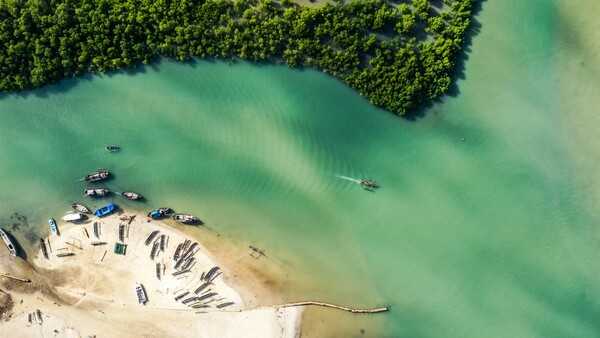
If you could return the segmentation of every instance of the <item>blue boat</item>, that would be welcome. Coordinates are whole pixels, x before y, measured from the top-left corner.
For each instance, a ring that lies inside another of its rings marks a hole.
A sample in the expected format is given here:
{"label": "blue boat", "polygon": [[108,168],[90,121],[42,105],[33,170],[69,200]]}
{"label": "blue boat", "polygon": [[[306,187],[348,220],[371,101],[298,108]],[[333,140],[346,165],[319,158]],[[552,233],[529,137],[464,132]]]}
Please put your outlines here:
{"label": "blue boat", "polygon": [[50,226],[52,233],[58,235],[58,230],[56,222],[53,218],[50,218],[49,221]]}
{"label": "blue boat", "polygon": [[148,217],[150,217],[154,219],[158,219],[172,212],[173,211],[169,208],[168,208],[164,207],[166,208],[161,208],[151,211],[148,215]]}
{"label": "blue boat", "polygon": [[94,212],[95,215],[99,217],[102,217],[108,215],[114,211],[115,209],[115,205],[111,203],[112,204],[110,204],[99,209]]}

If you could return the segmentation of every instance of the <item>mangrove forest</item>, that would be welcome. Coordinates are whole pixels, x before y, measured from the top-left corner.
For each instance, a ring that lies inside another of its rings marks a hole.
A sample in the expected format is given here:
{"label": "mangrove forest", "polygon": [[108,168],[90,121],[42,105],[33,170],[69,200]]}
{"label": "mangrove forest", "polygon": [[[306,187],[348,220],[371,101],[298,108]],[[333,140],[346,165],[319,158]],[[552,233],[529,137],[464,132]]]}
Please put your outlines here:
{"label": "mangrove forest", "polygon": [[336,77],[359,92],[374,104],[401,115],[422,103],[435,99],[450,88],[457,56],[462,46],[476,0],[358,0],[345,3],[335,2],[313,7],[302,6],[290,0],[40,0],[17,1],[5,0],[0,3],[0,90],[8,92],[38,87],[89,72],[103,72],[150,63],[160,56],[185,61],[195,58],[212,58],[230,61],[240,59],[254,61],[285,63],[291,67],[312,67]]}

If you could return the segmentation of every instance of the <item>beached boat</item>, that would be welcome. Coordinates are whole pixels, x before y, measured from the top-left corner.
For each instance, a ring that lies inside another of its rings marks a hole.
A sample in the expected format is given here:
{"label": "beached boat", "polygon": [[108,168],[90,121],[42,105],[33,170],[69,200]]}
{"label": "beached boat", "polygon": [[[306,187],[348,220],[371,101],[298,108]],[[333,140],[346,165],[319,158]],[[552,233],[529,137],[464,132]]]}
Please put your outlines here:
{"label": "beached boat", "polygon": [[116,152],[120,150],[120,147],[116,145],[110,145],[106,147],[106,150],[110,152]]}
{"label": "beached boat", "polygon": [[104,196],[109,193],[110,193],[110,190],[104,188],[100,188],[98,189],[86,189],[84,192],[86,196]]}
{"label": "beached boat", "polygon": [[154,210],[149,213],[148,212],[148,217],[150,217],[154,219],[157,219],[163,217],[172,212],[173,211],[169,208],[161,208]]}
{"label": "beached boat", "polygon": [[183,223],[189,223],[196,222],[199,220],[196,217],[188,214],[177,213],[172,216],[173,219]]}
{"label": "beached boat", "polygon": [[95,215],[99,217],[102,217],[108,215],[114,211],[116,207],[115,206],[115,205],[111,203],[111,204],[105,206],[95,211],[94,214]]}
{"label": "beached boat", "polygon": [[84,179],[85,181],[90,182],[98,181],[103,180],[109,177],[110,173],[108,171],[104,170],[100,170],[100,171],[95,172],[85,176]]}
{"label": "beached boat", "polygon": [[143,196],[137,193],[133,192],[122,192],[121,195],[126,198],[132,200],[138,200],[143,199]]}
{"label": "beached boat", "polygon": [[72,206],[72,208],[80,212],[85,213],[92,213],[90,209],[83,205],[78,203],[73,203]]}
{"label": "beached boat", "polygon": [[1,229],[0,230],[0,238],[1,236],[3,240],[8,249],[11,254],[12,255],[16,257],[17,255],[16,247],[15,246],[10,239],[6,233]]}
{"label": "beached boat", "polygon": [[70,213],[62,217],[62,218],[64,221],[73,222],[81,220],[83,217],[84,216],[80,213]]}
{"label": "beached boat", "polygon": [[379,185],[373,181],[369,180],[361,180],[360,183],[361,184],[367,187],[375,188],[379,187]]}
{"label": "beached boat", "polygon": [[144,289],[142,284],[138,282],[136,282],[135,285],[135,290],[139,305],[140,304],[145,305],[148,300]]}
{"label": "beached boat", "polygon": [[50,228],[52,233],[58,235],[58,230],[56,222],[53,218],[50,218],[49,221]]}

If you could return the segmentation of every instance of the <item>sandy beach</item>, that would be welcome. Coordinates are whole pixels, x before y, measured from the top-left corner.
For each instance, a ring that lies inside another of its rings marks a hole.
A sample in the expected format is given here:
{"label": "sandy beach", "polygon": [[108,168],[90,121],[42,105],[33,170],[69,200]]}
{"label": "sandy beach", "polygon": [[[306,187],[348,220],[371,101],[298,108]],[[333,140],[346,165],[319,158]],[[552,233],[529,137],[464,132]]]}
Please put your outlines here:
{"label": "sandy beach", "polygon": [[[21,259],[10,256],[4,244],[0,249],[0,258],[4,263],[3,273],[32,280],[29,284],[2,276],[3,318],[0,324],[0,332],[9,332],[16,337],[140,337],[163,337],[167,336],[198,337],[296,337],[300,335],[302,307],[251,309],[259,302],[258,297],[265,292],[259,285],[248,285],[256,282],[238,279],[245,274],[221,263],[219,259],[193,238],[163,222],[151,220],[147,216],[121,213],[101,218],[90,216],[87,221],[77,224],[59,222],[60,236],[51,234],[44,240],[47,258],[40,249],[35,253],[28,252],[30,265]],[[148,300],[145,305],[139,304],[135,291],[136,281],[143,285]],[[119,253],[115,252],[115,243],[125,244]]]}

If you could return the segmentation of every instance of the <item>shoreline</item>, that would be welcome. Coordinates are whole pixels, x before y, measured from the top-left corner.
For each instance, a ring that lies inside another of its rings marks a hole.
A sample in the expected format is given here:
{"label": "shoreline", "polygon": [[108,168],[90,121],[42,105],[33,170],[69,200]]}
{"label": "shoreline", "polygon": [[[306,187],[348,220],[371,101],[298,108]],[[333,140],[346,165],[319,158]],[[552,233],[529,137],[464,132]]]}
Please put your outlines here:
{"label": "shoreline", "polygon": [[[169,336],[232,337],[247,336],[249,332],[258,337],[299,337],[303,308],[268,308],[254,309],[259,304],[273,303],[277,298],[271,283],[266,283],[246,257],[238,257],[239,264],[224,264],[217,253],[208,251],[199,238],[161,221],[152,220],[138,213],[130,224],[122,217],[126,214],[122,211],[101,219],[94,217],[77,224],[59,224],[60,237],[52,234],[45,238],[48,255],[47,260],[40,249],[28,259],[33,266],[19,258],[9,257],[5,248],[0,253],[8,274],[32,279],[30,284],[2,278],[3,289],[12,296],[13,306],[5,316],[10,320],[0,322],[2,332],[17,332],[29,337],[61,333],[66,336]],[[177,245],[186,241],[193,252],[176,270],[173,258]],[[134,287],[136,280],[144,285],[149,300],[145,307],[137,303]],[[157,230],[161,232],[152,242],[160,243],[162,234],[164,252],[158,249],[154,260],[150,256],[154,244],[145,245],[148,235]],[[114,253],[115,242],[128,244],[125,255]],[[99,238],[94,237],[93,222],[99,223]],[[123,224],[122,234],[124,241],[120,241],[119,224]],[[42,323],[38,322],[37,309],[41,312]],[[33,314],[33,321],[29,324],[29,314]],[[105,242],[99,246],[91,242]],[[181,272],[185,263],[187,272]],[[209,276],[211,269],[216,272]]]}

